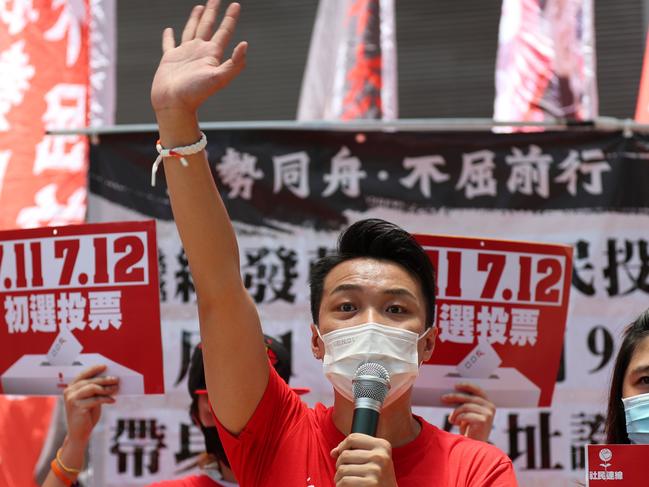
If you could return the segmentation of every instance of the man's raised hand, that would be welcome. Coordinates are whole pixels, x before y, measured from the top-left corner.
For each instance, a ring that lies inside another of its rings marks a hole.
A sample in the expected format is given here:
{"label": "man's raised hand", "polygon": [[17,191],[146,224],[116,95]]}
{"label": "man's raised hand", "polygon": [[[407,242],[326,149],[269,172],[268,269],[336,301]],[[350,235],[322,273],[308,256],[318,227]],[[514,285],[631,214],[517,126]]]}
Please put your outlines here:
{"label": "man's raised hand", "polygon": [[166,111],[194,114],[205,100],[228,84],[238,75],[245,66],[247,43],[242,42],[237,45],[229,59],[224,60],[225,51],[235,30],[240,11],[240,6],[237,2],[229,5],[217,30],[213,31],[219,8],[220,0],[208,0],[205,6],[201,5],[194,7],[184,28],[180,44],[176,47],[173,29],[167,27],[163,33],[162,43],[163,55],[154,78],[151,91],[151,99],[154,110],[159,114]]}

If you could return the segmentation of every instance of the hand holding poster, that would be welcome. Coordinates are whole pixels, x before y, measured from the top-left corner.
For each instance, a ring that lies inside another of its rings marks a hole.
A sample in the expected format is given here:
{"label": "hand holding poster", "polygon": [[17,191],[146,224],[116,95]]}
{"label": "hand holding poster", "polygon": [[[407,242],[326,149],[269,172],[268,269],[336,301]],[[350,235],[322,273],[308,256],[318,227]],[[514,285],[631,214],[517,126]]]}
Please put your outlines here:
{"label": "hand holding poster", "polygon": [[442,406],[441,395],[453,391],[455,383],[470,381],[485,390],[496,405],[506,407],[545,407],[550,405],[562,350],[570,287],[572,250],[569,246],[472,238],[417,235],[417,239],[427,252],[437,272],[436,324],[438,328],[438,345],[430,361],[423,365],[413,391],[413,405]]}
{"label": "hand holding poster", "polygon": [[120,377],[120,392],[124,394],[163,393],[162,359],[155,223],[148,221],[85,225],[0,232],[0,298],[2,305],[0,316],[0,394],[60,394],[69,381],[91,365],[107,364],[106,375]]}

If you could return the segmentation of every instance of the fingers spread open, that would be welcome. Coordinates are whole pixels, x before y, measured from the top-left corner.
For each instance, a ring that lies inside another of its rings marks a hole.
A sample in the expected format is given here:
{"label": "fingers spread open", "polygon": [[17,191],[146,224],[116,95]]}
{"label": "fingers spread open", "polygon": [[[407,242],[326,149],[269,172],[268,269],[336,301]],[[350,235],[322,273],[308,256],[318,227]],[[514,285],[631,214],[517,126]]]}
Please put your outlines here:
{"label": "fingers spread open", "polygon": [[[226,86],[244,69],[245,65],[245,54],[239,53],[239,62],[235,63],[232,58],[223,63],[219,66],[220,76],[220,84],[219,88]],[[244,49],[245,53],[245,46],[239,49]]]}
{"label": "fingers spread open", "polygon": [[162,39],[162,49],[164,53],[175,48],[174,32],[172,28],[165,28],[163,32]]}
{"label": "fingers spread open", "polygon": [[196,5],[193,9],[187,22],[184,28],[181,39],[181,43],[189,41],[195,38],[196,30],[205,7],[202,5]]}
{"label": "fingers spread open", "polygon": [[212,37],[212,42],[214,42],[217,48],[217,58],[222,59],[225,49],[229,43],[235,31],[240,11],[240,5],[237,3],[231,3],[227,9],[219,27]]}
{"label": "fingers spread open", "polygon": [[203,11],[196,30],[196,37],[204,40],[208,40],[211,38],[214,24],[218,13],[220,1],[218,0],[209,0],[206,5]]}
{"label": "fingers spread open", "polygon": [[243,41],[238,44],[235,48],[232,55],[231,60],[234,65],[241,65],[245,64],[246,57],[248,46],[247,42]]}

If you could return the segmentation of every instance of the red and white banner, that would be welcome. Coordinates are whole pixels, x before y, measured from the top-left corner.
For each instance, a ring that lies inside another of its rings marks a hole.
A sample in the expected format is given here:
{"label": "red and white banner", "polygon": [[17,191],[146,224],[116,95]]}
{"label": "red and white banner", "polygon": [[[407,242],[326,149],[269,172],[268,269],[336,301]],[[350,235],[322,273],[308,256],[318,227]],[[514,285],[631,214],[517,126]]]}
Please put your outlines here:
{"label": "red and white banner", "polygon": [[561,356],[570,292],[572,247],[560,245],[472,238],[418,235],[417,239],[427,252],[437,272],[436,324],[439,331],[435,353],[421,370],[413,394],[413,405],[443,407],[442,395],[453,391],[456,383],[468,380],[484,389],[495,404],[501,407],[549,407],[551,403]]}
{"label": "red and white banner", "polygon": [[106,373],[120,378],[120,392],[124,394],[152,394],[164,392],[163,378],[155,222],[136,222],[85,225],[0,232],[0,299],[3,304],[0,320],[0,394],[60,394],[70,380],[91,365],[104,364],[108,366]]}
{"label": "red and white banner", "polygon": [[343,0],[335,2],[320,0],[310,46],[309,55],[303,80],[297,116],[297,120],[338,120],[377,119],[392,120],[398,118],[395,10],[394,0]]}
{"label": "red and white banner", "polygon": [[646,460],[649,455],[649,445],[636,445],[626,444],[622,445],[600,444],[598,445],[586,445],[586,486],[593,486],[636,487],[647,483]]}
{"label": "red and white banner", "polygon": [[82,222],[85,218],[87,169],[87,138],[78,135],[62,136],[45,136],[46,130],[85,127],[88,117],[89,56],[89,0],[30,0],[0,3],[0,208],[0,228],[29,228],[47,225],[62,225]]}
{"label": "red and white banner", "polygon": [[598,116],[593,0],[503,0],[499,34],[499,43],[496,68],[496,94],[494,106],[494,120],[505,121],[540,122],[560,119],[575,120],[592,120]]}

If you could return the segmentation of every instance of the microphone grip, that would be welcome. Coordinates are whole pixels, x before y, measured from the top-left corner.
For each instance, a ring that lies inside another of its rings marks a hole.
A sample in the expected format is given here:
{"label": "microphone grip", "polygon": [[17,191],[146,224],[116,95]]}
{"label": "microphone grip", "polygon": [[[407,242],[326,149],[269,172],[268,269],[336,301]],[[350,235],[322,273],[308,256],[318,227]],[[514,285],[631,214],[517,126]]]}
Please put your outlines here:
{"label": "microphone grip", "polygon": [[354,410],[351,431],[353,433],[362,433],[371,436],[375,436],[377,430],[379,418],[379,412],[373,409],[362,407],[353,409]]}

